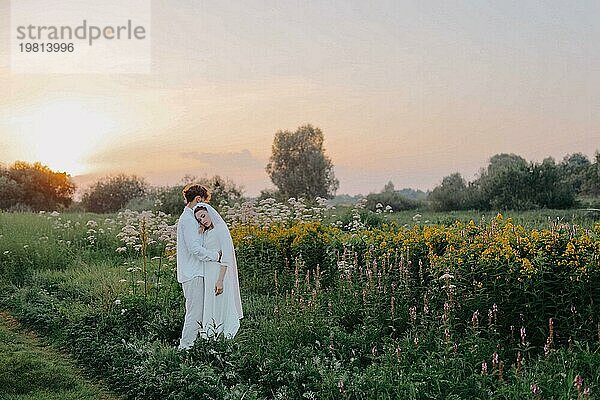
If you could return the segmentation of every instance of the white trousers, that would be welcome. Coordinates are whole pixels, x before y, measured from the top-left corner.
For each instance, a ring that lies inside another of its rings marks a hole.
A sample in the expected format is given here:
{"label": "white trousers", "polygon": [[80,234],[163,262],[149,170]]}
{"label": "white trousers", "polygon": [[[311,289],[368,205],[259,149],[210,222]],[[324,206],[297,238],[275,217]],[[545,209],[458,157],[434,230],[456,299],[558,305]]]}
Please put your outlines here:
{"label": "white trousers", "polygon": [[204,294],[205,290],[204,279],[203,277],[195,277],[190,280],[182,283],[182,286],[185,299],[185,309],[186,311],[179,348],[182,349],[187,349],[191,348],[198,335],[199,330],[200,332],[204,311]]}

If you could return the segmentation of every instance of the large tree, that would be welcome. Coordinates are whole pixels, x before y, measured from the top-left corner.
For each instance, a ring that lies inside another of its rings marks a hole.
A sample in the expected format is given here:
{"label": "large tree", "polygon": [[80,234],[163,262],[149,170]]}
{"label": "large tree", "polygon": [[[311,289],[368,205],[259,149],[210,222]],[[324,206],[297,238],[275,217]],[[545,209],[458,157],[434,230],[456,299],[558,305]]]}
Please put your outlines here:
{"label": "large tree", "polygon": [[532,187],[533,191],[533,198],[536,205],[543,208],[568,208],[573,206],[575,202],[575,198],[576,188],[571,184],[563,179],[560,167],[552,157],[548,157],[538,164],[533,165]]}
{"label": "large tree", "polygon": [[598,196],[600,195],[600,152],[596,151],[594,163],[589,165],[586,171],[585,176],[585,180],[582,186],[582,192],[589,195]]}
{"label": "large tree", "polygon": [[480,208],[495,209],[514,209],[551,208],[567,208],[573,206],[575,199],[575,190],[574,186],[565,181],[560,167],[552,157],[544,159],[541,163],[529,162],[522,157],[514,154],[497,154],[491,158],[487,169],[483,170],[480,176],[472,185],[479,190],[481,202]]}
{"label": "large tree", "polygon": [[325,153],[323,132],[318,128],[314,127],[309,124],[298,128],[295,132],[286,131],[277,131],[272,147],[272,154],[266,170],[272,181],[279,190],[279,195],[284,198],[295,197],[304,197],[308,199],[313,199],[317,197],[332,198],[340,184],[334,174],[333,165],[329,157]]}
{"label": "large tree", "polygon": [[486,169],[482,171],[480,177],[474,182],[479,186],[483,199],[486,204],[485,208],[494,209],[523,209],[536,208],[532,183],[533,173],[533,165],[520,156],[513,154],[508,154],[505,153],[494,155],[491,159]]}
{"label": "large tree", "polygon": [[467,201],[467,183],[460,173],[454,173],[443,178],[441,185],[433,189],[428,198],[431,202],[432,208],[439,211],[458,210],[462,210],[468,208]]}
{"label": "large tree", "polygon": [[559,170],[562,180],[572,188],[577,194],[581,193],[586,181],[586,175],[591,164],[587,156],[581,153],[575,153],[570,155],[566,155],[563,160],[559,165]]}
{"label": "large tree", "polygon": [[54,210],[67,207],[71,204],[75,188],[70,176],[64,172],[56,172],[38,162],[32,164],[22,161],[18,161],[8,167],[0,167],[0,209],[18,209],[22,207],[36,211],[45,210]]}

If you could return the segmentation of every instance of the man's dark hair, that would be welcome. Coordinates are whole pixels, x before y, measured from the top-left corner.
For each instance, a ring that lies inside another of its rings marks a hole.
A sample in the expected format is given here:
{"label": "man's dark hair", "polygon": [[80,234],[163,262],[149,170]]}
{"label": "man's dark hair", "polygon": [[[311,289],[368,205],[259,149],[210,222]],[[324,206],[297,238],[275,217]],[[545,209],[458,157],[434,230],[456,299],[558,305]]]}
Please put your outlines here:
{"label": "man's dark hair", "polygon": [[190,184],[185,186],[182,192],[186,199],[188,203],[192,202],[197,196],[200,196],[204,202],[208,202],[211,196],[207,188],[201,185],[197,184]]}

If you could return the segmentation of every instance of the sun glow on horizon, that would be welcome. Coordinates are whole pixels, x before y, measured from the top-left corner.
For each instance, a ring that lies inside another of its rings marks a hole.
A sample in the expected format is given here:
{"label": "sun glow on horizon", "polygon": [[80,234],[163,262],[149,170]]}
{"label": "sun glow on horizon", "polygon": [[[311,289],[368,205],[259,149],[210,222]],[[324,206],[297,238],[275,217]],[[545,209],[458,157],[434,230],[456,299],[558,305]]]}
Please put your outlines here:
{"label": "sun glow on horizon", "polygon": [[56,171],[66,172],[73,176],[92,172],[95,167],[86,160],[117,130],[117,122],[115,118],[94,105],[86,104],[85,100],[70,99],[65,101],[61,99],[33,106],[11,116],[10,123],[15,139],[24,150],[30,162],[39,162]]}

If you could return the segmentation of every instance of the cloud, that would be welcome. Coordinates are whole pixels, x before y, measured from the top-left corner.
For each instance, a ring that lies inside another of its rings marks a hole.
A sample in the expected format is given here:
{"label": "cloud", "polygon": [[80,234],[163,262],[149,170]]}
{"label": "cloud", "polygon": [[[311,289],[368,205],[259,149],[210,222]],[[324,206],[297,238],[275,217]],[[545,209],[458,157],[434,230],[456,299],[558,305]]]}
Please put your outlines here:
{"label": "cloud", "polygon": [[250,169],[263,169],[266,164],[252,155],[249,150],[245,149],[239,152],[216,153],[196,152],[183,152],[179,155],[185,160],[195,160],[200,161],[202,165],[209,167],[215,167],[218,169],[231,169],[240,171]]}

